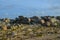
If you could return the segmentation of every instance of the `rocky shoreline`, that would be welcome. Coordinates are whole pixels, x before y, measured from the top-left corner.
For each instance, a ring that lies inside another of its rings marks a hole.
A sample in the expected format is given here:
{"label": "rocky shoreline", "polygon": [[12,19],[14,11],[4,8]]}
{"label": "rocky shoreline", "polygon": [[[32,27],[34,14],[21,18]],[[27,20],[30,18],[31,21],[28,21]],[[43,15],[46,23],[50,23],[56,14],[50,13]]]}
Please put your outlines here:
{"label": "rocky shoreline", "polygon": [[[38,22],[37,19],[34,19],[38,17],[35,16],[33,19],[35,20],[32,21],[31,19],[27,20],[29,18],[25,19],[24,18],[26,17],[18,16],[21,18],[17,18],[13,20],[12,18],[12,20],[10,19],[4,18],[6,19],[0,19],[0,40],[60,40],[60,23],[59,25],[60,21],[58,16],[58,18],[54,17],[50,17],[50,16],[43,17],[43,20],[42,20],[38,18],[40,20]],[[52,22],[53,25],[51,25]],[[47,24],[46,25],[46,23],[47,23]]]}

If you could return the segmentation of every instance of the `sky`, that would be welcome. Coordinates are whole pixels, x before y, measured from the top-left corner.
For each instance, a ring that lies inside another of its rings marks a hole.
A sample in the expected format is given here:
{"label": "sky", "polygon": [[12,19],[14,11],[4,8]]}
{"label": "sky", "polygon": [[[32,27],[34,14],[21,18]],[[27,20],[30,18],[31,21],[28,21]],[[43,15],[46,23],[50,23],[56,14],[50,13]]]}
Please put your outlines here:
{"label": "sky", "polygon": [[47,15],[52,16],[60,16],[60,0],[0,0],[0,18],[14,18],[20,15],[29,17],[32,16],[49,16]]}

